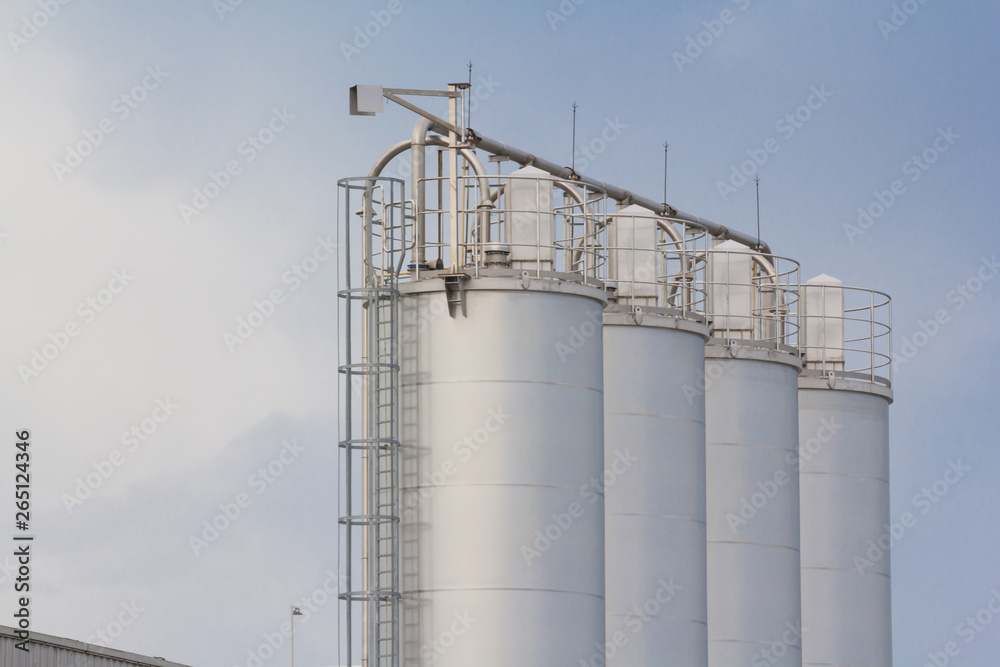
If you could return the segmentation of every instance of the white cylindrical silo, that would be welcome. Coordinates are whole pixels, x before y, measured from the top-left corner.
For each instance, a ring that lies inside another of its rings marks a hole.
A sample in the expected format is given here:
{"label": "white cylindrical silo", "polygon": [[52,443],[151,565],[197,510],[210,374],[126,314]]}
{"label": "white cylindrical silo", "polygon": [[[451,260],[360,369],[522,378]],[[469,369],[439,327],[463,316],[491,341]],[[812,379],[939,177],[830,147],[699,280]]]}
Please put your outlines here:
{"label": "white cylindrical silo", "polygon": [[801,638],[798,474],[795,467],[798,451],[797,379],[801,364],[796,349],[788,345],[794,332],[794,301],[797,290],[797,269],[781,272],[777,257],[753,257],[746,247],[730,242],[718,245],[709,256],[709,309],[713,319],[713,336],[706,348],[705,368],[708,615],[709,663],[712,667],[761,664],[794,667],[801,666]]}
{"label": "white cylindrical silo", "polygon": [[693,233],[681,223],[668,221],[639,206],[627,206],[609,218],[609,279],[614,286],[613,301],[604,312],[605,467],[608,483],[605,490],[606,546],[607,666],[616,667],[664,664],[707,667],[705,548],[705,429],[704,394],[697,389],[703,372],[705,342],[709,334],[704,315],[704,255],[698,255],[696,245],[705,240],[704,232]]}
{"label": "white cylindrical silo", "polygon": [[877,372],[889,373],[890,356],[875,349],[880,340],[889,338],[888,298],[878,293],[846,287],[830,276],[820,276],[805,284],[803,344],[807,366],[799,380],[802,606],[802,621],[809,630],[803,637],[803,665],[855,665],[859,667],[892,667],[890,549],[892,540],[889,491],[889,440],[888,407],[892,400],[889,377],[878,377]]}
{"label": "white cylindrical silo", "polygon": [[[592,654],[604,638],[604,501],[600,484],[603,468],[603,419],[601,321],[603,291],[571,283],[537,280],[523,287],[521,279],[479,277],[464,284],[465,314],[449,315],[443,279],[428,279],[402,286],[403,341],[402,566],[403,664],[444,666],[542,664],[575,665]],[[407,344],[407,329],[420,332]]]}
{"label": "white cylindrical silo", "polygon": [[605,374],[605,468],[615,474],[614,483],[606,488],[606,530],[607,664],[621,667],[662,664],[704,667],[707,663],[705,556],[705,430],[704,395],[695,389],[703,371],[706,326],[686,319],[643,314],[640,325],[632,313],[608,311],[604,316]]}
{"label": "white cylindrical silo", "polygon": [[[594,239],[579,237],[557,246],[555,229],[593,233],[594,225],[571,225],[572,216],[594,216],[595,207],[556,203],[554,180],[533,170],[518,170],[502,188],[494,224],[503,242],[479,253],[468,243],[470,261],[461,275],[430,272],[400,286],[401,334],[401,529],[402,665],[443,667],[584,664],[604,645],[604,498],[602,310],[607,298],[602,283],[582,267],[600,266],[590,254]],[[570,184],[569,194],[583,199],[583,194]],[[481,254],[490,264],[475,264]]]}

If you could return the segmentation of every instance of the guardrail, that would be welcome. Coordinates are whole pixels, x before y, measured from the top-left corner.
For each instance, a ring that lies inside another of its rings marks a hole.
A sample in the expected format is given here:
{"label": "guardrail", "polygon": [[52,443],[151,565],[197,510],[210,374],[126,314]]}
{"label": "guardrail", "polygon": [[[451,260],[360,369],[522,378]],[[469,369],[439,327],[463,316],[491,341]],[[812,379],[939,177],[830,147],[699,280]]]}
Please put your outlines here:
{"label": "guardrail", "polygon": [[794,260],[773,255],[757,253],[735,242],[725,242],[708,251],[707,308],[713,337],[735,340],[739,339],[753,341],[775,349],[796,353],[799,333],[798,309],[799,301],[799,264]]}
{"label": "guardrail", "polygon": [[890,296],[875,290],[844,286],[834,279],[822,276],[803,284],[804,306],[799,316],[802,322],[802,335],[800,341],[805,363],[804,374],[828,376],[831,372],[838,377],[861,380],[890,387],[892,379],[891,302]]}

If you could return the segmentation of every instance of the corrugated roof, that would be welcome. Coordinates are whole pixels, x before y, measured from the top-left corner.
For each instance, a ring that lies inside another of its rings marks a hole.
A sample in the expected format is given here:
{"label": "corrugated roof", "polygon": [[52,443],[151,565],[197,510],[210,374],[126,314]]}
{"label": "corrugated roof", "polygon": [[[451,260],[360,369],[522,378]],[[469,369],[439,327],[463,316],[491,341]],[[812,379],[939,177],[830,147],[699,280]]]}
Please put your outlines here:
{"label": "corrugated roof", "polygon": [[26,652],[16,649],[15,645],[20,641],[12,627],[0,626],[0,665],[6,667],[188,667],[177,663],[168,661],[162,658],[149,657],[69,639],[31,632],[29,644],[30,651]]}

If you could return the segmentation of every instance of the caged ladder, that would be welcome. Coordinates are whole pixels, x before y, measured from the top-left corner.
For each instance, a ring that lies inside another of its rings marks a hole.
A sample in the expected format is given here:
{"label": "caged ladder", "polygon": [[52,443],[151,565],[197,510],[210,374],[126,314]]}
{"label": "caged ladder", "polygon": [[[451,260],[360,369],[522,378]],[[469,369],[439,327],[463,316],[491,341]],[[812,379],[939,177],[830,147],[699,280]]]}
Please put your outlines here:
{"label": "caged ladder", "polygon": [[[399,302],[398,279],[405,251],[406,207],[402,182],[397,179],[344,179],[338,183],[342,200],[340,290],[342,359],[339,369],[343,400],[340,405],[342,426],[340,480],[342,550],[340,556],[345,588],[338,596],[346,606],[343,625],[347,664],[368,667],[400,667],[400,571],[399,562],[400,480],[399,447]],[[362,219],[360,246],[362,260],[356,275],[350,259],[354,248],[351,236],[352,212],[358,210]],[[360,614],[362,649],[357,651],[353,624]],[[361,350],[354,343],[354,327],[360,325]],[[354,405],[354,389],[360,388],[361,405]],[[361,577],[354,573],[355,564],[361,565]],[[354,485],[361,481],[360,494]]]}

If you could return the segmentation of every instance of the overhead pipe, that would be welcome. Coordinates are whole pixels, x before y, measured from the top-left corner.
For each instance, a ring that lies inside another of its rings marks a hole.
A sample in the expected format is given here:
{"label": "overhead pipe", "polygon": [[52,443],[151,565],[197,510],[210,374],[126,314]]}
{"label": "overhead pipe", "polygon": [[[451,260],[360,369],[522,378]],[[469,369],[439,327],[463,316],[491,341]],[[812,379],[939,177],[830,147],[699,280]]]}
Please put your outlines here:
{"label": "overhead pipe", "polygon": [[421,117],[416,121],[411,138],[411,188],[413,193],[415,222],[414,229],[414,262],[418,271],[426,263],[425,256],[425,202],[426,188],[424,179],[426,175],[426,139],[428,132],[434,123],[428,119]]}
{"label": "overhead pipe", "polygon": [[680,219],[703,228],[715,237],[736,241],[765,254],[771,254],[769,246],[763,241],[710,220],[677,209],[664,203],[656,202],[614,185],[579,174],[569,167],[562,166],[496,140],[476,134],[471,128],[466,131],[466,142],[474,148],[480,148],[490,153],[507,157],[518,164],[534,166],[557,177],[587,184],[602,190],[611,198],[622,203],[634,203],[666,217]]}

